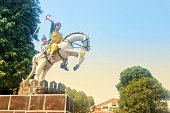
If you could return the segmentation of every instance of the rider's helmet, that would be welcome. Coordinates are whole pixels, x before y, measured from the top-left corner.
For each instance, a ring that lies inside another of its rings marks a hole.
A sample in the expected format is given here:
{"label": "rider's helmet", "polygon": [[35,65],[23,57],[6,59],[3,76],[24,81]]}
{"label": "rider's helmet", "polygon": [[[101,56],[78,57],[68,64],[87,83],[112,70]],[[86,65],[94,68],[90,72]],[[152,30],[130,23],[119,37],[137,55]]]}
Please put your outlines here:
{"label": "rider's helmet", "polygon": [[47,38],[44,34],[42,38],[41,37],[42,42],[43,40],[47,40]]}

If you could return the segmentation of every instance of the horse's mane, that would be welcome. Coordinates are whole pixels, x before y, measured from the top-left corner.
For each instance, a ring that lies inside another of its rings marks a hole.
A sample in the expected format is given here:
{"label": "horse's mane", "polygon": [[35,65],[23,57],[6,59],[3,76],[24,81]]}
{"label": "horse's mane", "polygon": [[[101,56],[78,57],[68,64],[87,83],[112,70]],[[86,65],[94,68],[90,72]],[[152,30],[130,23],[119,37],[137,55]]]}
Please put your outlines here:
{"label": "horse's mane", "polygon": [[64,40],[68,38],[68,37],[75,34],[78,34],[87,35],[82,32],[74,32],[72,33],[71,33],[66,36],[64,36],[66,37],[62,39]]}

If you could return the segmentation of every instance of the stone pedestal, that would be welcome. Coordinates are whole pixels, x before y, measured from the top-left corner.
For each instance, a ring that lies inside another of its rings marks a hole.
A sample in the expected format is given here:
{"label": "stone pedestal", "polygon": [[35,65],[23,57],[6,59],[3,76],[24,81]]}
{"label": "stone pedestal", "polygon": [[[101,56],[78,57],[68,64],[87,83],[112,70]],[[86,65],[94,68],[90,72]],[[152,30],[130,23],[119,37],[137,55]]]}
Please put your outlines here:
{"label": "stone pedestal", "polygon": [[[28,80],[23,83],[20,83],[20,87],[19,90],[18,95],[22,95],[35,94],[64,94],[65,92],[65,88],[66,88],[64,84],[60,83],[57,84],[55,81],[53,81],[49,83],[48,82],[49,81],[44,80],[39,82],[39,84],[37,80],[35,80],[31,79],[33,80]],[[49,84],[49,87],[48,85]]]}
{"label": "stone pedestal", "polygon": [[75,113],[75,102],[69,97],[65,94],[39,94],[37,95],[0,95],[0,113]]}

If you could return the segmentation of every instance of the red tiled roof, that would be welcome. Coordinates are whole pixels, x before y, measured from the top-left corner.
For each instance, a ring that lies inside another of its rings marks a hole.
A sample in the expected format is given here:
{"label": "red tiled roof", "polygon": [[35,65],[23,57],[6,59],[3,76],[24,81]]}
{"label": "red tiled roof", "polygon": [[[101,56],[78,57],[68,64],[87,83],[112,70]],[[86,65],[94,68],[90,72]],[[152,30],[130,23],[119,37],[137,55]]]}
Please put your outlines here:
{"label": "red tiled roof", "polygon": [[100,104],[96,105],[96,108],[99,108],[110,103],[112,103],[112,105],[116,105],[118,103],[117,99],[113,98]]}

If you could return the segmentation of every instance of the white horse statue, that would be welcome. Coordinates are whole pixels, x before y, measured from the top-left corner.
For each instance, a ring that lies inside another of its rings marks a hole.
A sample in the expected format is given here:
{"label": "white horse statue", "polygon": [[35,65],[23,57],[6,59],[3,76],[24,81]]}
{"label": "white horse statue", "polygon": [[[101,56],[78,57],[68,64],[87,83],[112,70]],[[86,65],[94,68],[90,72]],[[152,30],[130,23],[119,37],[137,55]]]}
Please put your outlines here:
{"label": "white horse statue", "polygon": [[[76,71],[80,66],[84,60],[85,59],[84,54],[85,56],[85,51],[90,51],[90,40],[88,36],[86,34],[77,32],[78,33],[72,33],[65,37],[62,42],[58,44],[60,49],[56,52],[55,53],[55,60],[53,60],[49,59],[49,56],[43,53],[40,53],[34,56],[32,60],[32,70],[28,77],[23,81],[25,81],[29,79],[35,74],[34,79],[40,81],[44,79],[47,72],[49,71],[53,64],[61,60],[67,59],[70,56],[74,56],[78,58],[77,61],[76,65],[73,68],[74,71]],[[81,50],[74,49],[73,44],[76,44],[75,41],[81,41],[83,45],[81,46]]]}

